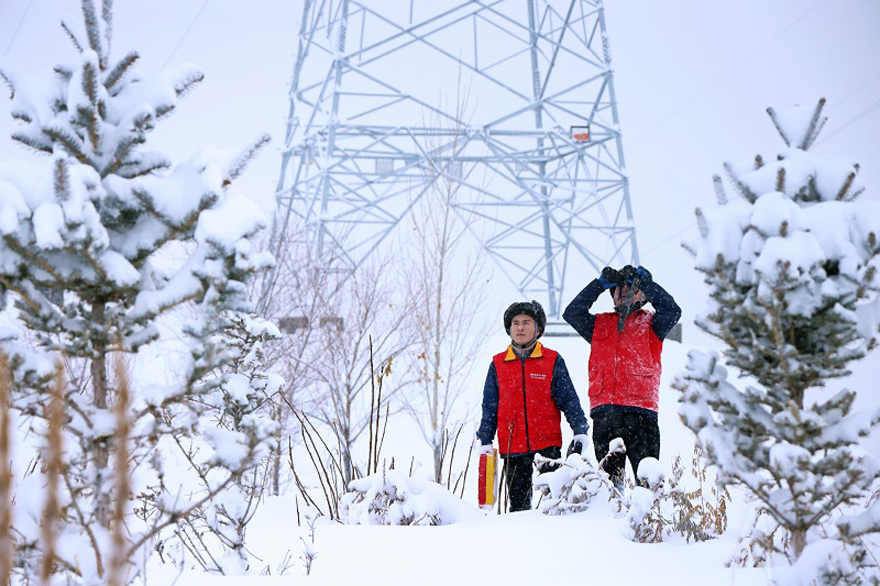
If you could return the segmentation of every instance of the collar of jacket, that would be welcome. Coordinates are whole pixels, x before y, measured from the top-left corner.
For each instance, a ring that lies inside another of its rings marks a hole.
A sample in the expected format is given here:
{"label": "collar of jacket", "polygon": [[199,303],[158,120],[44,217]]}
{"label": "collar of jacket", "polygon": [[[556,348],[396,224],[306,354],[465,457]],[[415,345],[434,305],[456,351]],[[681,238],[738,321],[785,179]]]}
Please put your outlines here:
{"label": "collar of jacket", "polygon": [[[542,351],[542,344],[538,341],[529,356],[529,358],[540,358],[543,356]],[[518,357],[514,351],[512,345],[509,345],[504,361],[506,362],[518,359]]]}

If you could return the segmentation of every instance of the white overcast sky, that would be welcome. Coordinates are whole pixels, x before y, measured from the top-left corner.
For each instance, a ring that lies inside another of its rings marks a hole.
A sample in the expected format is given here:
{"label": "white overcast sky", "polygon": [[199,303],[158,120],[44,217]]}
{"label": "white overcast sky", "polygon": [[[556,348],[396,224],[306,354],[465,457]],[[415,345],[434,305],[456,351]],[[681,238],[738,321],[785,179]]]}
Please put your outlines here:
{"label": "white overcast sky", "polygon": [[[867,187],[865,197],[880,198],[880,4],[880,0],[662,0],[607,0],[605,4],[627,166],[630,176],[641,259],[665,284],[678,283],[678,296],[686,301],[686,317],[702,304],[698,294],[689,300],[687,291],[700,281],[678,243],[694,228],[693,207],[714,205],[711,174],[721,172],[723,161],[751,159],[757,153],[772,155],[783,146],[765,112],[767,106],[782,108],[826,98],[829,120],[813,151],[861,164],[861,178]],[[117,0],[115,20],[115,55],[133,47],[141,53],[144,70],[185,62],[195,63],[207,74],[206,82],[186,99],[179,112],[157,131],[158,146],[184,157],[206,143],[235,150],[262,132],[273,134],[273,144],[243,179],[241,187],[269,208],[278,174],[289,87],[303,2],[256,0]],[[58,22],[80,19],[78,0],[1,0],[0,5],[0,65],[22,72],[34,72],[63,59],[69,46]],[[12,128],[8,99],[0,100],[0,159],[31,155],[7,138]],[[571,282],[565,295],[572,296],[580,286]]]}

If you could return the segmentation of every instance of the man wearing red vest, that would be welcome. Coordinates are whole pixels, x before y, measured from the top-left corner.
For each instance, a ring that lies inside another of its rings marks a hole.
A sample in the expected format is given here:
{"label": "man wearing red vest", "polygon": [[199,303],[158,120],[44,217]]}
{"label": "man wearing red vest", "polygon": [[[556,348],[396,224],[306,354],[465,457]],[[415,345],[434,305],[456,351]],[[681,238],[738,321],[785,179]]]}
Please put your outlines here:
{"label": "man wearing red vest", "polygon": [[[611,439],[623,438],[627,455],[615,454],[606,462],[605,470],[621,489],[627,456],[637,478],[639,462],[646,457],[659,458],[660,436],[658,421],[659,388],[661,372],[661,353],[664,339],[680,318],[681,310],[670,294],[653,280],[649,270],[628,265],[619,271],[606,267],[599,278],[595,279],[576,296],[564,311],[563,318],[592,346],[589,361],[589,395],[593,425],[593,442],[597,462],[608,454]],[[594,314],[589,310],[604,290],[610,290],[616,311]],[[656,311],[652,313],[640,307],[649,301]]]}
{"label": "man wearing red vest", "polygon": [[476,435],[481,444],[481,451],[491,452],[493,439],[497,430],[500,456],[505,459],[505,475],[511,512],[531,509],[533,461],[536,453],[549,458],[557,459],[561,457],[562,435],[560,425],[563,412],[575,435],[571,445],[583,447],[587,444],[588,423],[562,357],[555,351],[545,347],[538,340],[546,327],[546,317],[543,309],[537,301],[513,303],[505,312],[503,320],[506,332],[511,336],[511,342],[506,351],[494,356],[484,386],[481,423]]}

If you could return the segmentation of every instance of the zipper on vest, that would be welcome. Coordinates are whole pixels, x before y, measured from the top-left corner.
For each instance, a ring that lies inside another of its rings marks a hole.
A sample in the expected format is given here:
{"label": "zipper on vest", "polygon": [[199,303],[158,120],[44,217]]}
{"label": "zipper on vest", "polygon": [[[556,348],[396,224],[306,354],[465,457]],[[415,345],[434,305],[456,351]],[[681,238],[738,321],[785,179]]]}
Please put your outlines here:
{"label": "zipper on vest", "polygon": [[521,362],[522,378],[523,404],[524,410],[525,433],[527,445],[527,451],[531,452],[529,435],[528,426],[527,407],[526,394],[526,378],[525,365],[526,360],[520,359]]}
{"label": "zipper on vest", "polygon": [[[615,404],[615,400],[618,393],[619,386],[618,382],[620,379],[618,371],[618,365],[620,350],[620,345],[623,332],[614,332],[613,330],[612,334],[616,334],[616,346],[614,356],[614,381],[612,394],[612,398],[610,402],[611,406]],[[627,316],[627,321],[629,320],[629,316]]]}

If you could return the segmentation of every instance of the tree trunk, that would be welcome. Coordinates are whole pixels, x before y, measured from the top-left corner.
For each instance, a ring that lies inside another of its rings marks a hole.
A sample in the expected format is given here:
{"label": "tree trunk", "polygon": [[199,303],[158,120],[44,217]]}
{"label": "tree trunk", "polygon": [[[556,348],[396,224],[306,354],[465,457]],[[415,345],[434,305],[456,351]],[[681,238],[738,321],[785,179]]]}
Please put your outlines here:
{"label": "tree trunk", "polygon": [[342,454],[343,486],[346,491],[353,477],[352,462],[350,451],[347,445],[343,445],[341,450]]}
{"label": "tree trunk", "polygon": [[351,435],[350,428],[340,423],[338,426],[338,435],[340,447],[341,463],[343,478],[343,489],[347,490],[349,484],[353,478],[353,461],[351,453]]}
{"label": "tree trunk", "polygon": [[443,464],[442,445],[442,439],[437,437],[435,432],[433,446],[433,452],[435,476],[435,482],[442,485],[442,468]]}
{"label": "tree trunk", "polygon": [[272,496],[280,496],[280,472],[281,468],[282,438],[282,421],[281,406],[277,404],[272,411],[273,418],[278,425],[278,430],[276,433],[276,441],[272,451],[270,462],[271,462],[271,478]]}
{"label": "tree trunk", "polygon": [[796,560],[799,559],[806,545],[806,530],[801,529],[792,531],[791,540],[791,546]]}
{"label": "tree trunk", "polygon": [[[443,463],[442,452],[442,432],[440,428],[439,413],[440,405],[438,373],[435,366],[433,374],[432,372],[433,384],[433,391],[431,405],[431,422],[433,431],[432,436],[432,443],[434,462],[435,481],[441,484]],[[435,352],[435,359],[439,353]]]}
{"label": "tree trunk", "polygon": [[[107,340],[104,321],[105,317],[105,303],[101,302],[93,305],[92,322],[99,330],[99,334],[92,339],[93,355],[91,363],[91,371],[94,406],[98,409],[106,409],[108,405],[107,372],[106,366],[107,352]],[[95,445],[92,450],[96,472],[94,484],[95,514],[100,526],[106,528],[110,527],[109,491],[104,486],[106,478],[109,451],[108,438],[104,438]]]}

